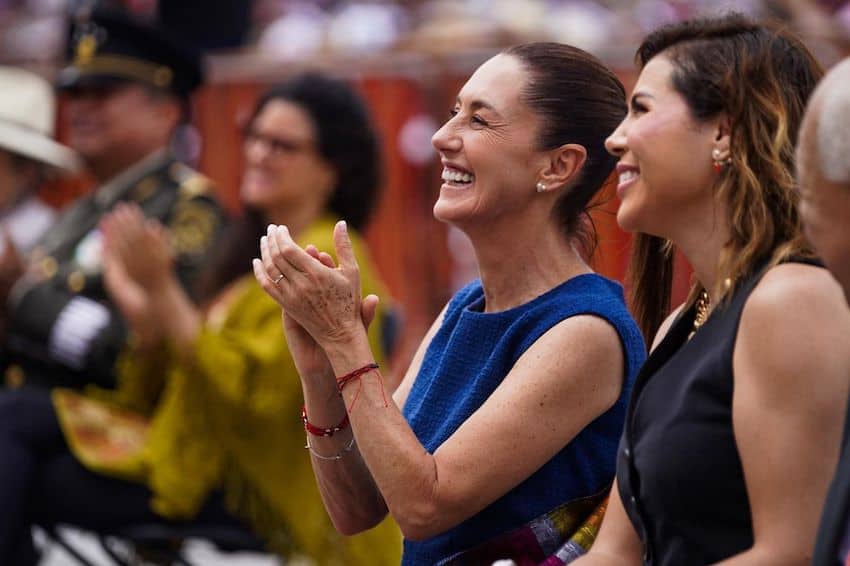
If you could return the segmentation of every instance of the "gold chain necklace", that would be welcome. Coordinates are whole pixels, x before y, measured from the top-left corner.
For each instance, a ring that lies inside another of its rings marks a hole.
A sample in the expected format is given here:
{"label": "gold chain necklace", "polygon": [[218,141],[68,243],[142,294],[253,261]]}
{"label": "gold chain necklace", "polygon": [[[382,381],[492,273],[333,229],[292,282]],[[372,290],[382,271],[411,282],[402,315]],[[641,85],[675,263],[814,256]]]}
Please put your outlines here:
{"label": "gold chain necklace", "polygon": [[708,317],[708,313],[710,305],[710,299],[707,291],[703,288],[696,302],[696,312],[691,333],[690,333],[688,338],[690,339],[705,322]]}

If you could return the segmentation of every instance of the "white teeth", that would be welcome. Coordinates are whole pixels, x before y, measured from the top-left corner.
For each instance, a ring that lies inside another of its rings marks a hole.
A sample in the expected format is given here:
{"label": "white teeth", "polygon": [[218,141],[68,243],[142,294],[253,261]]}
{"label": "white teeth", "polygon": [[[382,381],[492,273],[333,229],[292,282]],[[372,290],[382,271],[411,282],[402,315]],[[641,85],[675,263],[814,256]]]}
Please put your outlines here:
{"label": "white teeth", "polygon": [[622,172],[619,176],[619,183],[622,184],[630,181],[638,177],[639,173],[633,170],[629,170]]}
{"label": "white teeth", "polygon": [[474,175],[447,168],[444,168],[441,176],[444,181],[452,182],[467,183],[471,182],[474,178]]}

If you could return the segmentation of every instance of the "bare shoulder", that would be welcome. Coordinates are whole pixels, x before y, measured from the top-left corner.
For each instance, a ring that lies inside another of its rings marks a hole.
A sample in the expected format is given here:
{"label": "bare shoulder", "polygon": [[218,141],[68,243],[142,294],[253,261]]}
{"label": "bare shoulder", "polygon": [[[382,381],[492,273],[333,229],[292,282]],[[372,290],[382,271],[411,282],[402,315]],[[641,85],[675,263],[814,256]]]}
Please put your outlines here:
{"label": "bare shoulder", "polygon": [[840,286],[826,269],[811,265],[796,263],[788,263],[773,267],[766,273],[750,295],[743,309],[741,327],[743,333],[755,332],[788,337],[800,334],[805,329],[810,327],[844,329],[850,328],[850,311]]}
{"label": "bare shoulder", "polygon": [[590,314],[584,314],[569,317],[559,322],[541,336],[529,350],[529,352],[546,353],[562,353],[566,355],[575,355],[576,349],[596,355],[614,355],[623,353],[619,334],[613,325],[602,317]]}
{"label": "bare shoulder", "polygon": [[769,270],[755,288],[744,306],[736,343],[734,358],[736,382],[743,378],[754,387],[764,386],[774,396],[788,396],[790,401],[794,395],[803,394],[803,398],[810,398],[819,390],[828,395],[836,393],[836,387],[845,392],[850,364],[850,350],[842,346],[850,336],[850,312],[840,286],[824,268],[796,263],[778,265]]}
{"label": "bare shoulder", "polygon": [[540,337],[518,360],[506,382],[518,381],[527,384],[530,379],[537,380],[552,392],[557,391],[563,394],[573,395],[576,388],[586,392],[592,383],[592,390],[599,395],[599,401],[606,407],[615,401],[621,389],[625,364],[623,348],[618,332],[608,321],[598,316],[588,314],[569,317],[556,324]]}

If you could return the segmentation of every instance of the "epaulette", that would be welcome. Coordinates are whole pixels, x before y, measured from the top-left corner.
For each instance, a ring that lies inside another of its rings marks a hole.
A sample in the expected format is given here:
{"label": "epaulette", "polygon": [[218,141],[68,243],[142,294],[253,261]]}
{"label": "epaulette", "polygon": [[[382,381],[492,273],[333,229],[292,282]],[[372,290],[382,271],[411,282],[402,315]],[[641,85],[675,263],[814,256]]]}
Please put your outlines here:
{"label": "epaulette", "polygon": [[178,184],[178,198],[182,200],[194,198],[200,196],[212,194],[214,185],[211,179],[180,162],[176,162],[169,167],[169,174],[174,181]]}

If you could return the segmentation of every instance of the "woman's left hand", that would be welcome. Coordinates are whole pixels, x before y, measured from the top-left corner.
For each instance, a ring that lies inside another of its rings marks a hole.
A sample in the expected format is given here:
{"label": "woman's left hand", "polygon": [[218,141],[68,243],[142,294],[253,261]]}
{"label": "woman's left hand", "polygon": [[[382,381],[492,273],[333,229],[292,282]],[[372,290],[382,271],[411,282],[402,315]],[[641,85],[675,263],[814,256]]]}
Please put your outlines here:
{"label": "woman's left hand", "polygon": [[313,337],[319,346],[326,349],[328,345],[346,343],[359,333],[365,332],[361,312],[359,271],[345,223],[340,221],[334,228],[334,239],[339,265],[335,267],[327,254],[309,253],[296,244],[285,226],[269,226],[267,234],[261,241],[262,266],[266,279],[264,287],[282,306],[288,315]]}

